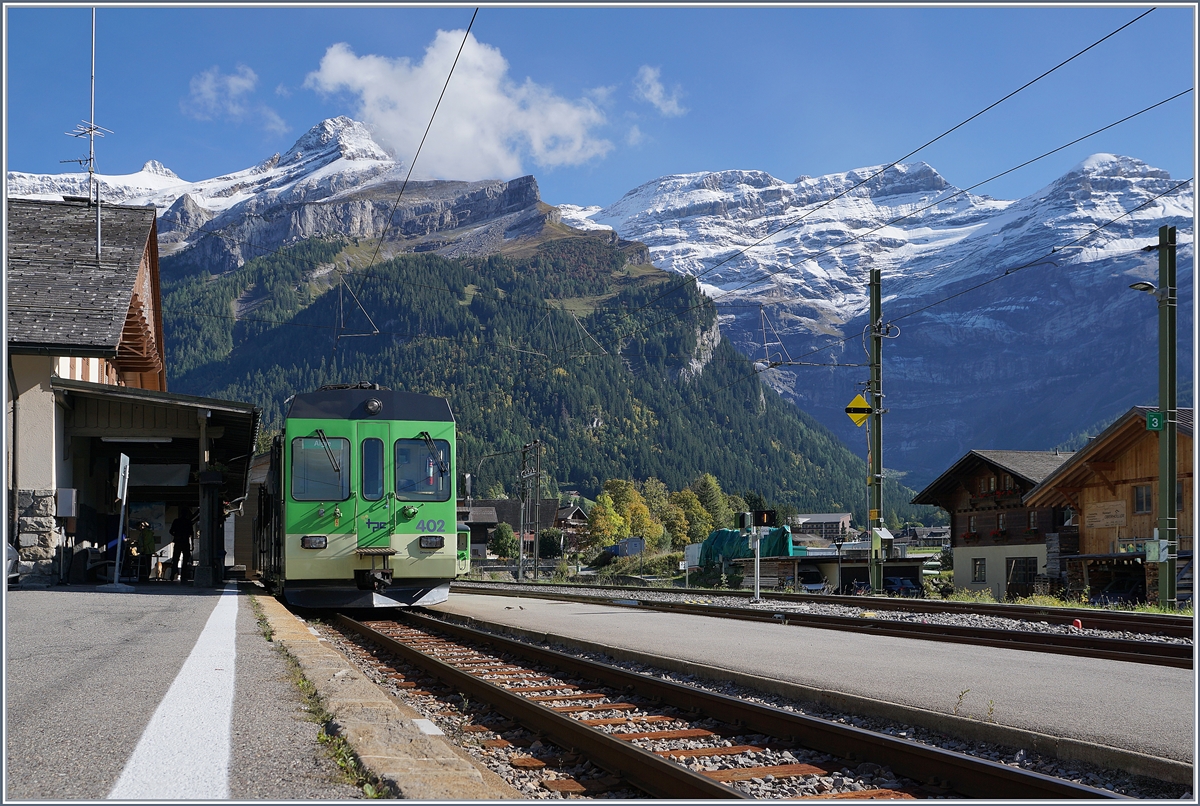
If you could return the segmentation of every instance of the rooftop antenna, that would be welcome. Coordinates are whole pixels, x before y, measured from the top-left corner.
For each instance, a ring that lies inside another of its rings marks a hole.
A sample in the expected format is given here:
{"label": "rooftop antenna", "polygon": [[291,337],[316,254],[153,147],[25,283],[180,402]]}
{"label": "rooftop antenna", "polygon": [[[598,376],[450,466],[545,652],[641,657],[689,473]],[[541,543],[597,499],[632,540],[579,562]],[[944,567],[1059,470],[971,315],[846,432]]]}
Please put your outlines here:
{"label": "rooftop antenna", "polygon": [[95,153],[94,140],[96,136],[103,137],[105,133],[113,133],[112,131],[95,124],[95,51],[96,11],[94,6],[91,10],[91,65],[90,88],[90,119],[79,124],[68,135],[78,138],[87,136],[89,141],[89,153],[87,159],[63,160],[59,162],[72,162],[88,165],[88,187],[89,203],[91,203],[93,187],[96,212],[96,256],[98,264],[101,257],[101,226],[100,185],[95,176]]}

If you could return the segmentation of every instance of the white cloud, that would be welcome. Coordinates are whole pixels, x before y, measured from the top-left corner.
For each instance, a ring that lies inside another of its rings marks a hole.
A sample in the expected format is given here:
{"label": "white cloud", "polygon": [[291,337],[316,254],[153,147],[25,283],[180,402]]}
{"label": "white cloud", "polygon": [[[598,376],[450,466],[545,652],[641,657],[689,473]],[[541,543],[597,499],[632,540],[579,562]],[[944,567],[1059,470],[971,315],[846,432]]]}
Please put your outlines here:
{"label": "white cloud", "polygon": [[635,84],[635,98],[651,103],[663,116],[672,117],[684,115],[688,110],[680,105],[679,98],[682,91],[678,85],[668,94],[660,79],[661,73],[659,68],[644,65],[639,69]]}
{"label": "white cloud", "polygon": [[192,77],[189,87],[190,92],[188,97],[180,101],[181,111],[188,116],[201,120],[227,119],[237,122],[256,121],[264,128],[274,133],[284,133],[288,129],[286,122],[271,108],[259,103],[251,103],[250,98],[258,82],[258,76],[252,69],[244,65],[238,65],[235,73],[224,74],[215,66]]}
{"label": "white cloud", "polygon": [[[592,134],[606,119],[592,100],[569,101],[527,78],[521,85],[507,78],[508,65],[498,49],[482,44],[471,35],[466,41],[413,174],[426,178],[453,178],[467,180],[511,177],[523,173],[522,160],[527,154],[541,167],[579,164],[608,153],[613,144]],[[439,31],[419,63],[373,55],[357,56],[344,42],[329,47],[317,70],[308,75],[304,86],[325,94],[346,90],[358,98],[357,116],[370,126],[379,142],[403,160],[412,160],[464,36],[461,31]]]}
{"label": "white cloud", "polygon": [[644,136],[639,127],[635,123],[629,130],[626,136],[626,144],[630,146],[635,146],[639,144],[644,140]]}

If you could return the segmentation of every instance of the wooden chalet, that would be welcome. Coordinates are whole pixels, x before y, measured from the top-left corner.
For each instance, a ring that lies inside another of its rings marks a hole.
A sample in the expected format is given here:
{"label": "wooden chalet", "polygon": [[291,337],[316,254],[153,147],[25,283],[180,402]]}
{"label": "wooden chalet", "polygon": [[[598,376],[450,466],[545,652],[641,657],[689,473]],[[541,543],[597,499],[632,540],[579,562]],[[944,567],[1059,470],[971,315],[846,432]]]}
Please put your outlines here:
{"label": "wooden chalet", "polygon": [[[1133,407],[1050,474],[1024,496],[1026,507],[1070,508],[1078,514],[1078,555],[1064,558],[1068,586],[1075,591],[1097,593],[1117,577],[1130,576],[1146,581],[1146,591],[1152,601],[1157,593],[1157,563],[1145,564],[1145,543],[1154,538],[1158,514],[1158,433],[1146,429],[1146,414],[1154,408]],[[1176,498],[1179,569],[1184,572],[1190,563],[1195,525],[1193,491],[1193,410],[1180,408],[1177,417],[1177,473]]]}
{"label": "wooden chalet", "polygon": [[964,456],[913,498],[912,503],[938,506],[947,511],[951,519],[950,540],[954,558],[954,586],[973,590],[991,589],[997,599],[1029,595],[1033,592],[1036,577],[1045,574],[1047,562],[1047,534],[1057,539],[1070,517],[1067,504],[1029,505],[1022,497],[1074,454],[1064,452],[1046,451],[973,450]]}

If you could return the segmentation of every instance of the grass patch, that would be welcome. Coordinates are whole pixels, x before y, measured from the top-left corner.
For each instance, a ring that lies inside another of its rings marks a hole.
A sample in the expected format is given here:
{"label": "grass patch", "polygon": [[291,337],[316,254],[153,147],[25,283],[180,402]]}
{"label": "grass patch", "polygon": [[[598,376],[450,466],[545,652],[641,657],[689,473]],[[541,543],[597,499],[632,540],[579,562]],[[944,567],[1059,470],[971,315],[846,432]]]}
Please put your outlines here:
{"label": "grass patch", "polygon": [[[276,645],[276,649],[287,663],[289,678],[300,694],[303,706],[307,714],[306,720],[320,724],[317,738],[327,756],[339,769],[343,782],[359,788],[366,798],[377,799],[394,797],[389,787],[365,768],[347,741],[328,730],[333,716],[326,708],[314,684],[305,676],[299,663],[294,656],[281,646]],[[256,596],[251,596],[250,601],[257,622],[267,641],[273,641],[273,631]]]}
{"label": "grass patch", "polygon": [[257,624],[265,639],[270,642],[273,642],[273,629],[270,624],[260,603],[257,596],[251,595],[249,599]]}

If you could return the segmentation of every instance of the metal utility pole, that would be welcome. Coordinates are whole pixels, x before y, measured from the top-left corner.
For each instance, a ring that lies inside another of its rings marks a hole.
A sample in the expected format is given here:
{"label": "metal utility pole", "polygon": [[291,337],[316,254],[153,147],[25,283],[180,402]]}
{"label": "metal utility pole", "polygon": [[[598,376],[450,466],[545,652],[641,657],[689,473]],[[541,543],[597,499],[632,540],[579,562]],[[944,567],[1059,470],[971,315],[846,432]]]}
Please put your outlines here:
{"label": "metal utility pole", "polygon": [[871,540],[871,547],[869,551],[869,573],[871,586],[874,592],[882,591],[882,565],[880,555],[880,541],[875,530],[883,527],[882,514],[883,510],[882,491],[883,476],[882,463],[882,426],[883,403],[882,380],[882,342],[884,334],[881,307],[881,269],[871,269],[869,276],[870,318],[870,380],[868,388],[868,401],[871,409],[868,426],[869,466],[868,484],[869,504],[867,530]]}
{"label": "metal utility pole", "polygon": [[1176,561],[1177,515],[1176,507],[1177,459],[1176,315],[1177,309],[1176,268],[1176,227],[1162,226],[1159,231],[1159,285],[1158,289],[1159,321],[1159,409],[1163,412],[1164,427],[1159,436],[1159,478],[1158,531],[1159,547],[1158,586],[1160,603],[1172,609],[1176,608]]}
{"label": "metal utility pole", "polygon": [[541,471],[541,449],[540,440],[535,440],[533,444],[535,448],[535,475],[533,483],[534,501],[534,509],[533,550],[534,566],[533,577],[535,584],[538,579],[540,556],[540,521],[541,487],[542,480]]}
{"label": "metal utility pole", "polygon": [[[521,461],[519,477],[521,506],[520,515],[520,527],[518,561],[518,581],[524,582],[525,536],[528,523],[528,517],[529,491],[531,486],[535,486],[534,479],[540,484],[540,440],[535,440],[522,446],[521,451]],[[538,451],[536,466],[532,469],[529,465],[529,453],[532,449]],[[535,537],[533,552],[535,581],[537,572],[537,546]]]}

